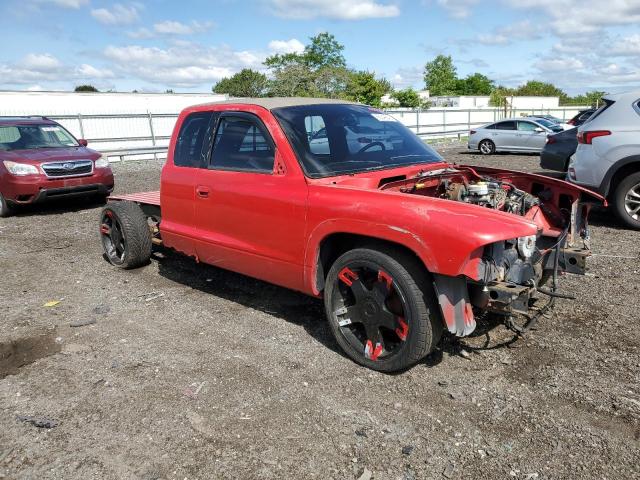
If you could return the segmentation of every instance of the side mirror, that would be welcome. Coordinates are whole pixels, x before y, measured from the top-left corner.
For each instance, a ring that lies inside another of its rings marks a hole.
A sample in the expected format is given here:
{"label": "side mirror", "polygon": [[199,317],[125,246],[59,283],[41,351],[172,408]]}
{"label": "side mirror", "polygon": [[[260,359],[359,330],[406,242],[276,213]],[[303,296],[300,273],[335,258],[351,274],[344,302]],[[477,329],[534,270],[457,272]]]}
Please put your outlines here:
{"label": "side mirror", "polygon": [[80,146],[87,147],[88,143],[89,142],[85,139],[78,139],[78,143]]}
{"label": "side mirror", "polygon": [[533,130],[537,133],[541,133],[545,131],[544,129],[540,127],[537,127]]}

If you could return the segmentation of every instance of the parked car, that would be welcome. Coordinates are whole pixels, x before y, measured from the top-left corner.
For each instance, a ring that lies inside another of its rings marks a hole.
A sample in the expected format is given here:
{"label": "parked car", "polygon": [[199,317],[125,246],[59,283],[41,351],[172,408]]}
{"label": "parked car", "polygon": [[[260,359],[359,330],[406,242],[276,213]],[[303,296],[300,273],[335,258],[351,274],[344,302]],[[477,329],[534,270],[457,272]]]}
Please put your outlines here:
{"label": "parked car", "polygon": [[562,127],[544,119],[517,119],[513,118],[499,121],[470,131],[468,142],[468,149],[479,150],[482,154],[487,155],[502,151],[519,152],[540,152],[545,144],[547,135],[563,131]]}
{"label": "parked car", "polygon": [[540,165],[542,168],[564,172],[567,171],[570,158],[575,152],[578,144],[577,135],[577,127],[572,129],[550,135],[547,137],[547,141],[541,152],[540,161]]}
{"label": "parked car", "polygon": [[[412,366],[435,348],[445,327],[455,336],[469,335],[476,327],[475,315],[490,311],[502,316],[509,328],[525,333],[551,305],[559,272],[583,273],[589,251],[581,236],[588,231],[586,216],[592,203],[602,203],[598,195],[559,179],[505,170],[450,164],[401,123],[385,113],[366,106],[325,99],[265,98],[235,100],[187,108],[179,115],[170,143],[158,191],[112,197],[102,213],[99,228],[105,258],[118,268],[136,268],[149,262],[153,243],[166,246],[206,263],[271,282],[324,300],[326,314],[337,342],[351,359],[376,370],[393,371]],[[364,145],[349,145],[349,135],[371,128],[380,136]],[[327,148],[315,153],[310,140],[320,128],[326,128]],[[528,317],[526,321],[512,323],[510,315],[520,312]],[[573,207],[584,213],[579,217],[570,215]]]}
{"label": "parked car", "polygon": [[573,128],[574,127],[561,119],[550,115],[531,115],[523,118],[526,118],[536,120],[545,120],[561,127],[565,130]]}
{"label": "parked car", "polygon": [[568,170],[568,179],[573,183],[593,189],[607,198],[612,208],[623,223],[634,229],[640,229],[640,90],[603,97],[604,103],[578,130],[578,144],[576,152],[571,159]]}
{"label": "parked car", "polygon": [[577,127],[581,125],[589,119],[589,118],[596,110],[594,107],[589,109],[581,110],[571,119],[567,123],[572,126]]}
{"label": "parked car", "polygon": [[114,178],[107,159],[97,152],[87,148],[87,141],[82,139],[78,140],[61,125],[44,117],[0,117],[0,216],[8,216],[16,205],[40,202],[54,198],[91,195],[105,197],[114,189]]}

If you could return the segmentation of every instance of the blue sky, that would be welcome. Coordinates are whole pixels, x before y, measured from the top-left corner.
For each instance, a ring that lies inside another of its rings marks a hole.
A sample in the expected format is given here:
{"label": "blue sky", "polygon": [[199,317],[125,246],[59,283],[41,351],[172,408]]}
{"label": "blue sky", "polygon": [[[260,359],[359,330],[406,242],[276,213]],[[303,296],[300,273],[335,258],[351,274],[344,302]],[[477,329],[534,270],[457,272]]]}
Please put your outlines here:
{"label": "blue sky", "polygon": [[96,0],[0,0],[0,24],[4,47],[0,55],[0,89],[68,90],[81,83],[91,83],[102,89],[155,91],[208,92],[217,80],[245,68],[262,69],[262,60],[271,53],[300,50],[310,37],[324,30],[334,34],[345,47],[346,60],[351,67],[373,71],[389,79],[397,87],[423,87],[422,70],[425,63],[440,53],[452,55],[460,76],[478,71],[504,85],[515,86],[529,79],[551,81],[572,94],[594,89],[618,91],[640,86],[640,0],[500,0],[496,1],[460,0],[150,0],[111,2]]}

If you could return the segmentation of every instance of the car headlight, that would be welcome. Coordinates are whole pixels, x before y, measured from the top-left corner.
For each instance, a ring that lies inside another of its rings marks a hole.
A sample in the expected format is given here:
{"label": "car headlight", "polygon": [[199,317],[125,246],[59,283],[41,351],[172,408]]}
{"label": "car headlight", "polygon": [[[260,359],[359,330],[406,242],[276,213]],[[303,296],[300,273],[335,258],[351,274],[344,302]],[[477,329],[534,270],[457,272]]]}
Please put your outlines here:
{"label": "car headlight", "polygon": [[40,174],[36,166],[31,164],[19,163],[5,160],[3,162],[7,170],[12,174],[18,176],[23,176],[27,175]]}
{"label": "car headlight", "polygon": [[536,246],[537,236],[532,234],[531,236],[519,237],[517,240],[517,247],[519,252],[522,256],[526,258],[530,258],[536,250]]}
{"label": "car headlight", "polygon": [[95,160],[94,165],[95,163],[95,168],[105,168],[109,166],[109,162],[107,157],[106,157],[102,155],[97,159]]}

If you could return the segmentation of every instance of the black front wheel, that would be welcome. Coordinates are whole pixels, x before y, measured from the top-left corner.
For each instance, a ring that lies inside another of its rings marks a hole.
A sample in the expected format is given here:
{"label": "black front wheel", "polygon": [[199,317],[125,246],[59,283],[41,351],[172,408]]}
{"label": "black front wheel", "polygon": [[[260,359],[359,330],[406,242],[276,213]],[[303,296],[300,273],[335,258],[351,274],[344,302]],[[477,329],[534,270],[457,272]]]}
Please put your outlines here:
{"label": "black front wheel", "polygon": [[358,248],[344,254],[336,260],[328,274],[324,293],[326,313],[333,333],[338,343],[348,356],[357,362],[372,369],[387,372],[398,371],[409,367],[422,359],[434,349],[441,336],[442,324],[426,270],[418,262],[401,251],[378,249]]}
{"label": "black front wheel", "polygon": [[102,211],[100,222],[100,235],[105,256],[110,263],[117,267],[127,269],[139,267],[148,263],[152,252],[152,240],[151,231],[147,219],[139,205],[133,202],[123,201],[109,203]]}
{"label": "black front wheel", "polygon": [[6,217],[10,216],[13,212],[13,206],[8,203],[1,193],[0,194],[0,217]]}

